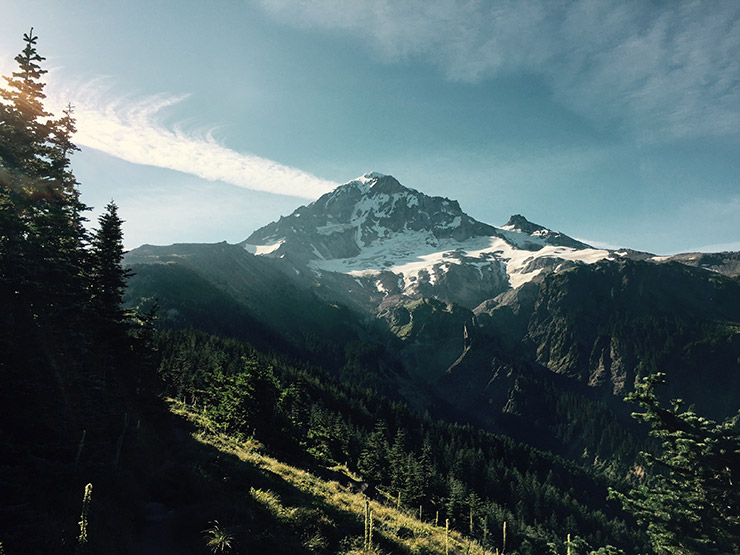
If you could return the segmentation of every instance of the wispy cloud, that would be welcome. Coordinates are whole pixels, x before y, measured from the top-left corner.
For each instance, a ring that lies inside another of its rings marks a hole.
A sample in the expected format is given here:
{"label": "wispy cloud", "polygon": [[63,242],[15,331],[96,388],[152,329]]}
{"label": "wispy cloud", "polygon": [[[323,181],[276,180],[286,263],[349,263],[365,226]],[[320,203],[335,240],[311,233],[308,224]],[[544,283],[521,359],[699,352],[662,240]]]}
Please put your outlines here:
{"label": "wispy cloud", "polygon": [[504,0],[490,3],[471,0],[408,1],[320,0],[296,3],[288,0],[263,0],[263,7],[270,15],[290,25],[344,32],[367,44],[387,62],[416,58],[438,66],[448,79],[474,83],[502,73],[523,71],[545,76],[556,99],[571,109],[603,125],[618,126],[645,141],[664,141],[683,137],[737,134],[740,121],[740,2],[679,1],[664,3],[583,0],[572,2],[542,2],[538,0]]}
{"label": "wispy cloud", "polygon": [[57,70],[50,74],[47,105],[57,115],[68,102],[74,105],[78,131],[73,140],[79,145],[95,149],[136,164],[143,164],[176,170],[214,181],[218,180],[245,188],[278,194],[313,199],[336,187],[336,183],[324,180],[303,171],[264,158],[230,149],[216,141],[210,132],[202,133],[186,130],[179,126],[167,124],[165,116],[175,107],[187,100],[187,96],[157,95],[136,98],[116,96],[108,79],[99,79],[72,85],[63,82]]}

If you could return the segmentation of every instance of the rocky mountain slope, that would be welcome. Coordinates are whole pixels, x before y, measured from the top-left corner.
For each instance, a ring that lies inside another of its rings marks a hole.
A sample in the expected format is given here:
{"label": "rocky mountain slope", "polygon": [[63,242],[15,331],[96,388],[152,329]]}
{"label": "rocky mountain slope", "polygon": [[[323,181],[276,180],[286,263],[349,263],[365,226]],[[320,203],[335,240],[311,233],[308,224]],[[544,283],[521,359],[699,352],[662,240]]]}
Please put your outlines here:
{"label": "rocky mountain slope", "polygon": [[[490,428],[528,434],[528,438],[555,438],[571,451],[585,447],[595,451],[609,433],[611,445],[601,451],[618,450],[620,430],[593,431],[591,441],[573,431],[597,413],[613,424],[629,418],[621,399],[632,387],[635,378],[657,370],[668,372],[672,393],[705,406],[711,415],[722,416],[740,409],[740,402],[733,393],[740,384],[740,282],[737,278],[738,254],[656,256],[627,249],[601,250],[515,215],[501,228],[477,221],[463,212],[457,202],[406,188],[392,177],[371,172],[346,184],[249,235],[241,244],[146,246],[128,253],[127,260],[140,275],[133,279],[129,300],[133,305],[148,297],[171,295],[174,269],[182,268],[181,277],[196,275],[239,308],[222,310],[214,319],[233,319],[225,330],[252,329],[268,344],[275,336],[301,353],[312,352],[319,363],[330,361],[339,372],[390,390],[418,407],[443,406]],[[165,306],[171,323],[198,302],[197,315],[208,313],[215,294],[205,303],[194,291]],[[565,410],[564,396],[580,401],[582,408]],[[558,433],[559,418],[568,421]]]}
{"label": "rocky mountain slope", "polygon": [[612,255],[607,251],[596,249],[558,232],[554,232],[516,215],[500,228],[476,221],[463,212],[457,202],[446,198],[432,197],[405,187],[392,177],[369,172],[323,196],[316,201],[256,231],[241,244],[246,250],[257,255],[281,260],[286,272],[327,283],[347,302],[376,315],[386,304],[425,298],[434,298],[472,309],[485,300],[554,271],[559,271],[580,263],[592,263]]}

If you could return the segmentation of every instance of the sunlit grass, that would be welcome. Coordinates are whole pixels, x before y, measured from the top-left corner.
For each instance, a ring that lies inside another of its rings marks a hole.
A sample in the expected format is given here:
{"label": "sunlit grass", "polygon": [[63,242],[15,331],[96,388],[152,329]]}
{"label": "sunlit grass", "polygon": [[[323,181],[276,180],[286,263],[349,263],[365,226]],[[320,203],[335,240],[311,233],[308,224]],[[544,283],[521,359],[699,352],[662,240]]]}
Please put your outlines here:
{"label": "sunlit grass", "polygon": [[[315,499],[311,507],[294,505],[270,489],[251,488],[249,494],[256,503],[267,511],[278,521],[298,530],[320,521],[329,526],[336,525],[324,512],[316,508],[324,504],[345,513],[357,522],[357,533],[343,553],[351,554],[386,553],[385,546],[394,545],[393,552],[406,552],[414,554],[495,554],[499,552],[484,549],[478,542],[472,541],[455,531],[450,531],[447,538],[444,524],[440,526],[417,519],[418,511],[406,512],[396,508],[395,500],[381,491],[377,500],[370,501],[373,518],[373,549],[369,550],[363,548],[362,529],[367,498],[361,494],[352,492],[335,481],[327,481],[309,472],[284,463],[266,454],[262,445],[254,439],[240,441],[218,432],[208,418],[177,401],[170,400],[170,406],[173,413],[185,418],[196,426],[194,438],[200,442],[232,455]],[[326,541],[318,532],[304,540],[304,547],[311,551],[322,552],[326,547]],[[347,475],[354,480],[359,479],[343,466],[335,466],[331,470]]]}
{"label": "sunlit grass", "polygon": [[231,551],[233,536],[228,530],[215,521],[212,527],[204,531],[204,532],[208,537],[206,544],[212,553],[227,553]]}

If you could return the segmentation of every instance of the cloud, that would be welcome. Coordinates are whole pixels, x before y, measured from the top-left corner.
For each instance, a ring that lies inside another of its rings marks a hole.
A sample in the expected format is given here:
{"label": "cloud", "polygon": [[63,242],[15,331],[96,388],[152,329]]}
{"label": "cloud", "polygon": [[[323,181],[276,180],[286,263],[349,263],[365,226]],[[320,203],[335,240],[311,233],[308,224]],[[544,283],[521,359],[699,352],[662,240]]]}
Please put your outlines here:
{"label": "cloud", "polygon": [[353,0],[318,0],[314,1],[262,0],[263,9],[278,20],[290,25],[344,33],[367,44],[388,63],[414,58],[437,66],[449,80],[476,82],[509,72],[525,72],[544,76],[558,102],[602,125],[620,127],[643,141],[656,142],[696,136],[718,136],[738,133],[740,118],[740,2],[679,1],[662,3],[585,0],[569,2],[542,2],[538,0],[504,0],[493,2],[470,0],[409,0],[404,2]]}
{"label": "cloud", "polygon": [[172,169],[213,181],[218,180],[245,188],[278,194],[313,199],[335,188],[338,184],[321,179],[303,171],[254,155],[237,152],[218,143],[209,132],[200,134],[165,124],[165,116],[174,107],[186,101],[187,96],[157,95],[135,98],[116,98],[107,79],[99,79],[76,85],[63,84],[56,70],[50,74],[47,107],[58,115],[68,102],[74,105],[77,130],[74,140],[78,145],[93,148],[133,163]]}

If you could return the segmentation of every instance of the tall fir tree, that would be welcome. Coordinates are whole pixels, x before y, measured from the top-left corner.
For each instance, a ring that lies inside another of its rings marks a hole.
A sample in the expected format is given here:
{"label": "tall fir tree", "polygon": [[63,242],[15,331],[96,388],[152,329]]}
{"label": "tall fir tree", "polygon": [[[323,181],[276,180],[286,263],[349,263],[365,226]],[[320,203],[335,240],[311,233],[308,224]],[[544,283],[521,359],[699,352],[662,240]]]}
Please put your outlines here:
{"label": "tall fir tree", "polygon": [[98,219],[99,226],[92,236],[90,255],[90,285],[92,309],[99,326],[100,341],[110,344],[115,355],[119,355],[124,348],[123,341],[127,334],[127,315],[123,307],[123,298],[128,278],[132,275],[131,271],[123,267],[124,254],[122,220],[118,214],[118,207],[112,200],[105,208],[104,212]]}
{"label": "tall fir tree", "polygon": [[416,459],[412,453],[409,453],[406,458],[406,461],[404,466],[405,470],[403,481],[402,495],[404,502],[407,506],[415,508],[423,502],[426,485],[422,466],[420,462]]}
{"label": "tall fir tree", "polygon": [[40,80],[46,72],[39,64],[45,59],[36,50],[37,39],[32,30],[23,37],[26,46],[16,58],[18,69],[5,79],[6,86],[0,89],[0,223],[4,232],[0,235],[0,282],[9,312],[8,318],[26,338],[35,335],[52,350],[64,346],[73,347],[84,318],[83,308],[86,289],[84,281],[86,233],[83,226],[85,207],[80,201],[74,176],[70,170],[69,156],[76,149],[70,140],[75,130],[71,107],[58,122],[43,107],[45,84]]}
{"label": "tall fir tree", "polygon": [[390,479],[390,483],[391,487],[396,493],[402,490],[404,486],[407,472],[406,463],[407,458],[406,447],[406,432],[400,427],[396,434],[392,445],[388,452],[388,471]]}
{"label": "tall fir tree", "polygon": [[30,32],[23,37],[25,44],[24,50],[14,58],[19,67],[10,77],[4,76],[7,85],[0,90],[0,97],[3,101],[0,105],[0,166],[2,170],[3,185],[15,192],[31,189],[40,185],[33,178],[42,177],[47,173],[44,155],[49,132],[46,120],[50,115],[43,106],[45,84],[41,81],[41,77],[48,72],[38,64],[45,59],[39,55],[36,49],[37,38],[32,27]]}
{"label": "tall fir tree", "polygon": [[43,109],[43,84],[39,80],[45,72],[38,64],[44,59],[35,51],[36,39],[31,28],[31,33],[24,35],[25,49],[15,59],[19,67],[10,77],[4,76],[6,86],[0,89],[0,299],[6,311],[3,323],[7,328],[2,335],[12,345],[12,329],[24,323],[22,307],[29,301],[23,293],[31,278],[27,252],[27,239],[31,234],[30,212],[28,190],[32,188],[36,177],[41,174],[39,148],[43,141],[41,118],[49,116]]}
{"label": "tall fir tree", "polygon": [[376,483],[382,483],[386,481],[388,477],[388,443],[386,437],[386,428],[384,422],[380,421],[376,425],[374,430],[369,435],[367,439],[358,461],[358,469],[362,474],[364,479]]}

